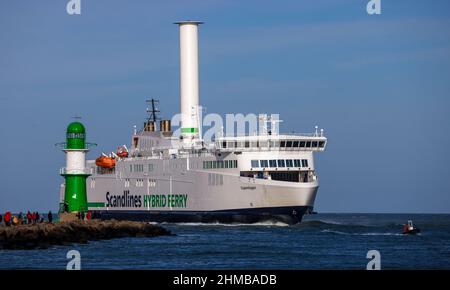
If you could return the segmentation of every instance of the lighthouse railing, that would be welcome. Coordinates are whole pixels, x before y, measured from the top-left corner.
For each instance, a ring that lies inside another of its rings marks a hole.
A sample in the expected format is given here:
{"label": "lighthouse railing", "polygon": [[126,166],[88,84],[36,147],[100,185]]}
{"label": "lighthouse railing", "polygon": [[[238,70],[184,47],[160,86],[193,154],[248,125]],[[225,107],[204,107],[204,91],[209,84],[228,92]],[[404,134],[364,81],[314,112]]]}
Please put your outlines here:
{"label": "lighthouse railing", "polygon": [[77,169],[76,168],[72,169],[67,169],[66,167],[62,167],[61,169],[60,167],[60,173],[61,175],[70,174],[87,174],[92,175],[93,173],[93,168],[89,168]]}

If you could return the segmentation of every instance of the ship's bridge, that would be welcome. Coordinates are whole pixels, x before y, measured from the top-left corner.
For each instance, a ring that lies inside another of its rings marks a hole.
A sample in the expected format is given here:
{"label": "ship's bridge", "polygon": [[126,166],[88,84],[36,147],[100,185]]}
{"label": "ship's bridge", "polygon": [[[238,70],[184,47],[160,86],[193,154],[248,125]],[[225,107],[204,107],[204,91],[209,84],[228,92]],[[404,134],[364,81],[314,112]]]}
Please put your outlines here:
{"label": "ship's bridge", "polygon": [[243,136],[226,136],[217,138],[215,142],[216,148],[217,149],[224,152],[245,151],[324,151],[328,140],[322,133],[313,133],[309,134],[305,133],[297,134],[263,135]]}

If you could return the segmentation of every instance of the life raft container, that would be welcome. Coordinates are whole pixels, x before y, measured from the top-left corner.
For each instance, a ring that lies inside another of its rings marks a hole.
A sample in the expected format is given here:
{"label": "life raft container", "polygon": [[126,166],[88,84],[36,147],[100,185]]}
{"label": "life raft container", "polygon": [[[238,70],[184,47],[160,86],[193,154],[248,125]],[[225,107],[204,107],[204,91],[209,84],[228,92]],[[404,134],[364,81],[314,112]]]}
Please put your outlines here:
{"label": "life raft container", "polygon": [[125,158],[128,157],[129,154],[127,148],[124,146],[119,146],[117,151],[116,155],[121,158]]}

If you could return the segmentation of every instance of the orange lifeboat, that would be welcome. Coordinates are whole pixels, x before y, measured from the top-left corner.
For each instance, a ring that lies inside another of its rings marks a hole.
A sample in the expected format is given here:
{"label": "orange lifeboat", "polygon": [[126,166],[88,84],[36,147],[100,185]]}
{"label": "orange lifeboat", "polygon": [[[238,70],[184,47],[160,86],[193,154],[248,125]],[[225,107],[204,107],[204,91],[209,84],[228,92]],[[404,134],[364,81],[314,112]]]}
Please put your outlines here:
{"label": "orange lifeboat", "polygon": [[129,154],[127,149],[126,146],[119,146],[117,150],[117,153],[116,153],[118,157],[123,158],[124,158],[128,157],[128,153]]}
{"label": "orange lifeboat", "polygon": [[106,156],[101,156],[97,158],[95,162],[97,166],[105,168],[111,168],[115,167],[116,162],[115,158]]}

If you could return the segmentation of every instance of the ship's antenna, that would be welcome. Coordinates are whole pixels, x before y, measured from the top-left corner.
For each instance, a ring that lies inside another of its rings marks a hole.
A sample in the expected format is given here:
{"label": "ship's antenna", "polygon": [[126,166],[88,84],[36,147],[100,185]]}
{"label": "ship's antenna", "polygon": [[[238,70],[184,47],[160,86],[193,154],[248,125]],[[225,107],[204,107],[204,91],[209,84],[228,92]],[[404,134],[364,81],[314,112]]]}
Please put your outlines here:
{"label": "ship's antenna", "polygon": [[151,109],[147,108],[147,112],[150,113],[149,118],[148,116],[148,121],[152,121],[156,123],[158,119],[159,120],[160,119],[158,115],[161,112],[156,108],[156,104],[159,104],[159,100],[153,98],[149,100],[146,100],[146,102],[151,104]]}

